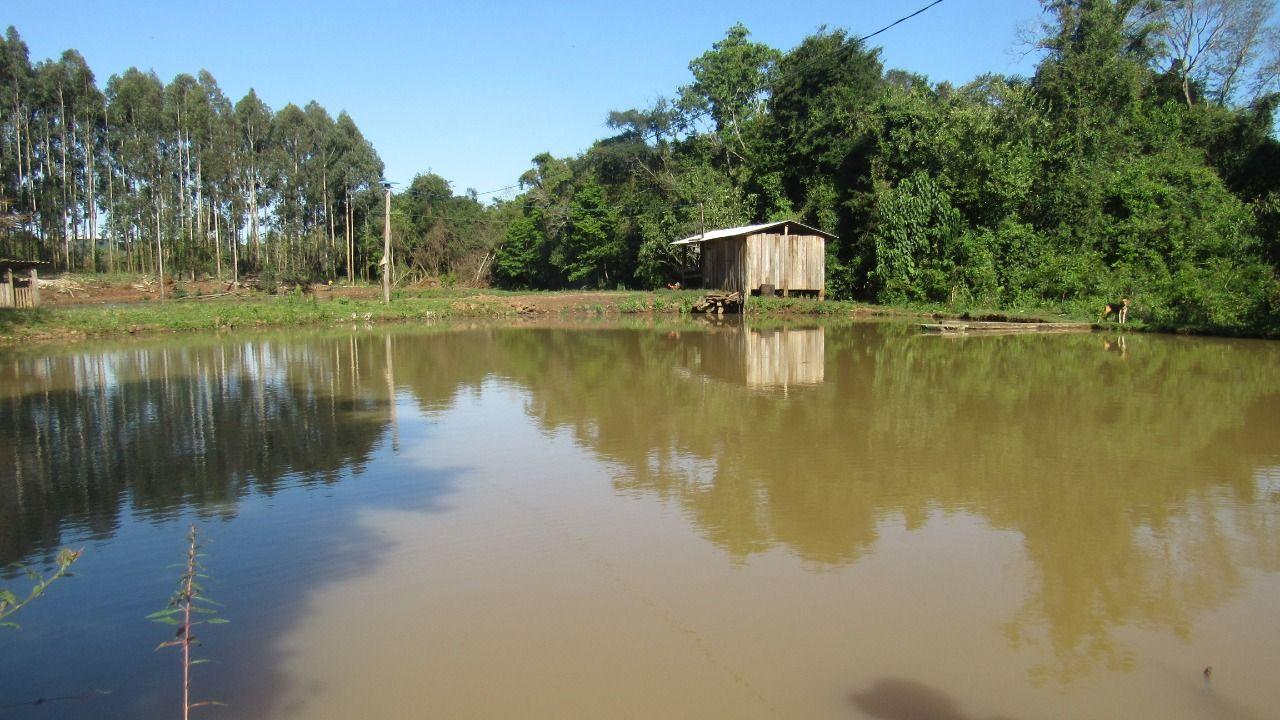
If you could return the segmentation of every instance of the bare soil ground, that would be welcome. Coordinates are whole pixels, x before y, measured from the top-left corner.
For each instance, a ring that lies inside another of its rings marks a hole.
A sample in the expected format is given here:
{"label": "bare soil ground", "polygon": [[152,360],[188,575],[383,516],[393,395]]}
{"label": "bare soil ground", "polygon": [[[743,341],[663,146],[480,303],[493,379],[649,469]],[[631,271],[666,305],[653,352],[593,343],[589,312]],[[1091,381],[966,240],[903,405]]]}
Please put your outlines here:
{"label": "bare soil ground", "polygon": [[[92,305],[125,305],[159,300],[159,289],[153,278],[98,277],[87,275],[62,275],[41,279],[41,303],[51,307],[68,307]],[[484,289],[458,290],[459,295],[474,301],[488,301],[506,304],[520,311],[531,313],[558,313],[595,305],[610,309],[615,308],[621,296],[617,292],[585,291],[511,293],[492,293]],[[167,282],[165,290],[166,298],[193,299],[238,296],[248,299],[264,297],[252,279],[239,288],[232,288],[231,283],[207,280]],[[365,285],[332,285],[316,283],[304,289],[304,293],[313,292],[321,298],[373,299],[380,296],[380,287]],[[282,287],[285,292],[294,288]]]}

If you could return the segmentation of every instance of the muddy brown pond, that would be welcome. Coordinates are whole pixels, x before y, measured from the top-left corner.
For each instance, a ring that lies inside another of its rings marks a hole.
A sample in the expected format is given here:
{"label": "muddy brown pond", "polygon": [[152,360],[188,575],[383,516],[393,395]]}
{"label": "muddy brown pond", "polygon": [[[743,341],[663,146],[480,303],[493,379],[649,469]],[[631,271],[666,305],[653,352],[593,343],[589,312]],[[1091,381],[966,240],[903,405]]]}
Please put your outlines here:
{"label": "muddy brown pond", "polygon": [[[0,355],[0,565],[19,561],[47,572],[58,547],[85,548],[74,574],[12,618],[22,629],[0,629],[0,718],[176,718],[182,689],[179,653],[154,648],[174,633],[145,619],[171,596],[191,522],[207,537],[208,591],[230,623],[205,628],[193,694],[228,704],[197,711],[204,718],[860,718],[953,720],[1003,718],[1269,718],[1280,701],[1280,343],[1138,335],[932,337],[908,324],[674,325],[399,328],[85,346]],[[26,579],[6,569],[0,587],[25,589]]]}

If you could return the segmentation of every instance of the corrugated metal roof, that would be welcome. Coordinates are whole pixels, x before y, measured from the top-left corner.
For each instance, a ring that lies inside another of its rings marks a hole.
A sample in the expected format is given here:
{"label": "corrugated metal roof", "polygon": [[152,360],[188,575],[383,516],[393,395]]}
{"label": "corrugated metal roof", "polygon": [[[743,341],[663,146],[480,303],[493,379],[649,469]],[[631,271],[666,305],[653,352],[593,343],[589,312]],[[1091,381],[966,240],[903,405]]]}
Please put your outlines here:
{"label": "corrugated metal roof", "polygon": [[767,230],[789,224],[804,231],[794,234],[804,234],[817,235],[834,240],[839,238],[837,236],[795,221],[786,220],[767,223],[714,230],[673,241],[671,245],[677,245],[692,244],[724,238],[757,234]]}

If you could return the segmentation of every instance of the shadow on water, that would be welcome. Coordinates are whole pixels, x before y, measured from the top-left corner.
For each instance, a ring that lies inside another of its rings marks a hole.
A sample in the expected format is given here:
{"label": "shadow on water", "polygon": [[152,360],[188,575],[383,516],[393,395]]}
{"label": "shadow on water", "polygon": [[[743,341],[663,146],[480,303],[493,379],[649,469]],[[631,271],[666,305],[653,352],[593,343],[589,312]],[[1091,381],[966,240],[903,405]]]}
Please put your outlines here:
{"label": "shadow on water", "polygon": [[[850,702],[868,716],[882,720],[979,720],[964,713],[950,696],[940,690],[916,681],[896,678],[886,678],[878,681],[869,689],[850,695]],[[1011,720],[1006,717],[998,716],[989,720]]]}

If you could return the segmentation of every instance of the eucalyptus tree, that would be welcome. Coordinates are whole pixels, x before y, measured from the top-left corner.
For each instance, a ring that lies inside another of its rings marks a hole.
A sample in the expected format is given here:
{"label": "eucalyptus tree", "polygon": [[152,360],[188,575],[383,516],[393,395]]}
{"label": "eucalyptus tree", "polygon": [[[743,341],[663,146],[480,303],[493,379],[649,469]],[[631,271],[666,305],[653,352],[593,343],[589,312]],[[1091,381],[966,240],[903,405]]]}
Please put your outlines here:
{"label": "eucalyptus tree", "polygon": [[9,251],[15,255],[22,254],[33,256],[40,255],[39,237],[41,229],[36,217],[40,207],[36,195],[32,123],[32,94],[35,87],[35,74],[30,62],[28,48],[14,27],[9,26],[0,47],[0,124],[3,128],[3,147],[0,152],[0,176],[5,179],[2,202],[10,208]]}
{"label": "eucalyptus tree", "polygon": [[96,235],[88,219],[95,217],[92,176],[96,151],[97,117],[101,111],[101,95],[94,83],[93,74],[79,53],[69,49],[56,61],[43,61],[36,66],[37,92],[37,114],[44,133],[43,146],[37,154],[44,159],[43,185],[45,189],[46,227],[51,228],[56,224],[59,247],[55,253],[62,266],[69,268],[74,264],[73,253],[79,254],[81,260],[92,260],[92,246],[81,247],[81,240]]}
{"label": "eucalyptus tree", "polygon": [[266,183],[270,178],[271,147],[269,143],[272,120],[271,110],[260,99],[252,88],[235,106],[234,114],[239,144],[238,177],[245,201],[244,209],[248,217],[247,224],[253,252],[253,262],[259,269],[269,263],[269,255],[264,254],[262,241],[261,216],[263,209],[269,207],[271,199]]}
{"label": "eucalyptus tree", "polygon": [[272,178],[276,181],[275,193],[278,203],[275,213],[286,251],[283,255],[287,262],[308,265],[312,259],[311,248],[305,246],[302,239],[307,230],[306,215],[306,180],[304,173],[310,163],[312,154],[308,121],[304,113],[296,104],[288,103],[272,117],[271,141],[274,151],[271,157],[274,167]]}
{"label": "eucalyptus tree", "polygon": [[199,222],[196,218],[201,193],[198,178],[194,170],[199,169],[198,160],[193,161],[192,154],[198,155],[202,138],[200,131],[208,125],[205,116],[209,111],[206,95],[195,77],[184,73],[176,76],[165,88],[164,97],[165,138],[163,143],[167,176],[171,184],[174,210],[170,230],[175,261],[173,269],[192,273],[203,258],[197,257],[196,233]]}
{"label": "eucalyptus tree", "polygon": [[233,220],[241,216],[244,205],[241,194],[237,190],[237,165],[240,154],[233,107],[210,72],[201,70],[197,79],[202,97],[200,123],[194,130],[198,143],[196,152],[198,205],[208,205],[208,213],[201,212],[200,216],[206,218],[201,225],[201,232],[205,238],[211,233],[215,274],[221,281],[223,265],[223,237],[227,238],[227,253],[232,270],[232,279],[238,279],[239,242],[238,235],[239,224]]}
{"label": "eucalyptus tree", "polygon": [[160,273],[162,260],[162,233],[165,187],[165,157],[164,86],[154,72],[145,73],[134,67],[119,75],[112,76],[107,83],[107,118],[113,145],[111,172],[119,181],[120,192],[114,194],[115,201],[109,211],[113,227],[124,238],[128,269],[135,271],[150,269]]}
{"label": "eucalyptus tree", "polygon": [[344,208],[344,229],[346,237],[346,271],[349,282],[356,279],[358,243],[358,231],[366,224],[362,222],[366,206],[360,201],[372,188],[376,187],[383,171],[383,164],[373,147],[365,138],[349,114],[344,111],[339,114],[330,137],[333,167],[334,192]]}
{"label": "eucalyptus tree", "polygon": [[[331,177],[336,160],[336,127],[333,119],[319,102],[311,101],[304,108],[306,123],[306,142],[311,154],[311,161],[308,165],[306,198],[313,224],[319,233],[317,237],[317,254],[322,257],[322,271],[331,279],[336,273],[336,238],[333,214],[334,201]],[[321,248],[320,237],[326,238],[327,242]]]}

